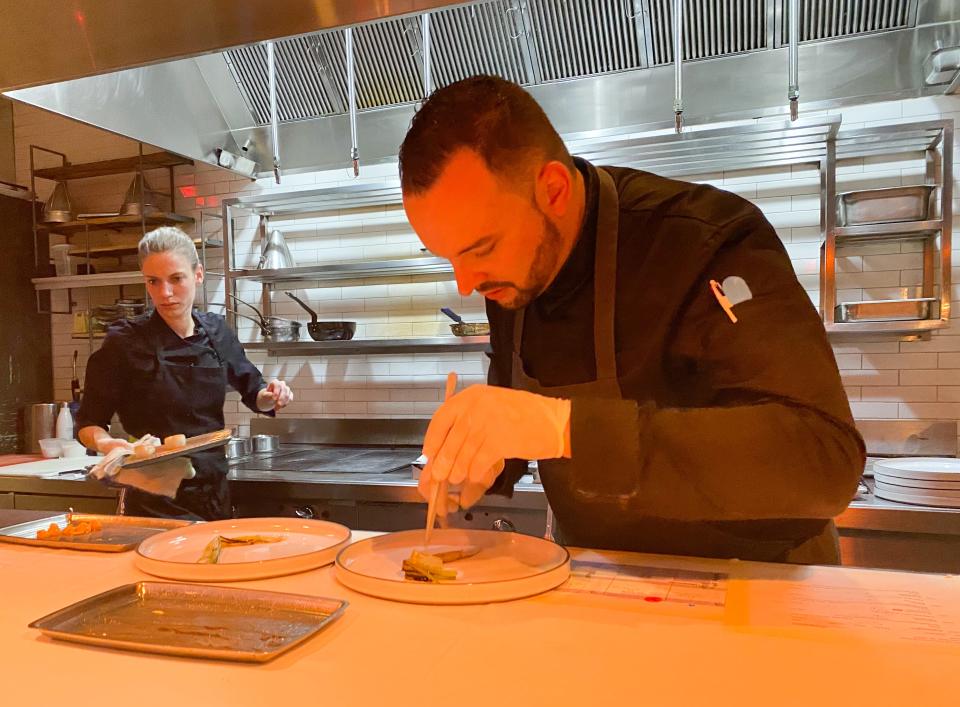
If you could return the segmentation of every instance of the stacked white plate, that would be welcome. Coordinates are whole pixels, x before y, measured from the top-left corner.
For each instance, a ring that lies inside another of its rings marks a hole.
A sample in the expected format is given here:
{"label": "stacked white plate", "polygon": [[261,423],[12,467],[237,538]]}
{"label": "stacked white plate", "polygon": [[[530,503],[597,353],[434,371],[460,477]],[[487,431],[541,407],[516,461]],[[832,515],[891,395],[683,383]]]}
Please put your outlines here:
{"label": "stacked white plate", "polygon": [[915,458],[887,459],[877,460],[874,464],[875,496],[889,500],[920,505],[960,508],[960,459],[946,458],[919,457]]}

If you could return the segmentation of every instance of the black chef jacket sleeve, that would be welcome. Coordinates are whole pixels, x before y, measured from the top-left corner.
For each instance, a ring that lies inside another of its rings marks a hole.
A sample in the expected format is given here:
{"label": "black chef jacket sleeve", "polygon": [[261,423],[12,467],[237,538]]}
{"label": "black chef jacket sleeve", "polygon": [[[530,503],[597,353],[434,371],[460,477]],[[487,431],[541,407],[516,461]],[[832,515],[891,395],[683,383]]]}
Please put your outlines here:
{"label": "black chef jacket sleeve", "polygon": [[111,419],[118,409],[123,392],[124,370],[123,344],[121,337],[111,332],[104,340],[100,349],[93,353],[88,360],[85,373],[83,394],[76,418],[76,431],[91,426],[98,426],[104,429],[109,429]]}
{"label": "black chef jacket sleeve", "polygon": [[258,393],[267,386],[258,368],[248,360],[234,331],[227,326],[223,326],[220,333],[221,339],[220,346],[223,351],[224,361],[227,371],[227,378],[230,386],[240,394],[242,402],[247,408],[256,413],[271,416],[275,415],[274,411],[263,412],[257,408],[256,401]]}
{"label": "black chef jacket sleeve", "polygon": [[[708,393],[702,405],[690,408],[670,408],[629,400],[572,399],[571,411],[571,461],[562,464],[578,493],[597,499],[605,498],[644,515],[688,521],[834,517],[848,506],[864,466],[864,452],[820,317],[799,283],[784,248],[771,226],[757,212],[726,226],[721,245],[680,309],[669,349],[670,365],[684,366]],[[738,321],[733,324],[712,293],[708,280],[722,281],[729,276],[743,277],[753,297],[732,307]]]}

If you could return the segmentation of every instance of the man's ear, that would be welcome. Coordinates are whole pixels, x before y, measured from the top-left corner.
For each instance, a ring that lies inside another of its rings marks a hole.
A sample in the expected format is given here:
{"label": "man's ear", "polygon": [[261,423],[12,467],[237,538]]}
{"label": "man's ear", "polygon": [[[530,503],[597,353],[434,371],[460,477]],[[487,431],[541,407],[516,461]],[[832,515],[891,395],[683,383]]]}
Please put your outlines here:
{"label": "man's ear", "polygon": [[570,202],[573,189],[573,180],[569,170],[563,163],[556,160],[551,160],[542,166],[536,180],[535,198],[538,206],[542,212],[557,217],[563,216],[566,212]]}

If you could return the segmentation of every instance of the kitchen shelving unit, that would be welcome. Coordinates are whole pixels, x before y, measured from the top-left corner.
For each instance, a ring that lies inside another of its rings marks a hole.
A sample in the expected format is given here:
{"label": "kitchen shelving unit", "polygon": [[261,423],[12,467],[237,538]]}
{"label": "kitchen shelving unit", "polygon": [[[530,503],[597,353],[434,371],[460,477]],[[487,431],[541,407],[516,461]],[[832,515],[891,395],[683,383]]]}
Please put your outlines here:
{"label": "kitchen shelving unit", "polygon": [[[821,164],[821,223],[825,238],[821,248],[821,312],[828,334],[888,334],[913,338],[947,326],[949,321],[951,301],[952,172],[953,120],[937,120],[894,124],[860,129],[841,130],[834,140],[829,141],[825,164]],[[919,241],[922,245],[922,271],[920,297],[936,300],[929,318],[880,321],[837,321],[836,263],[838,246],[846,244],[880,242],[885,241]],[[893,222],[850,226],[837,226],[836,164],[838,159],[901,155],[907,153],[922,154],[925,162],[924,184],[936,186],[930,219],[921,221]]]}
{"label": "kitchen shelving unit", "polygon": [[[951,179],[953,122],[948,120],[898,124],[868,129],[841,130],[841,115],[787,121],[779,119],[716,127],[690,126],[677,135],[672,122],[643,128],[628,127],[568,135],[564,138],[571,152],[599,164],[613,164],[651,171],[664,176],[679,177],[737,170],[808,164],[818,167],[821,183],[821,226],[824,236],[821,273],[821,311],[829,334],[894,334],[911,337],[946,325],[949,318],[950,280]],[[233,223],[239,212],[260,216],[262,229],[271,216],[401,204],[400,182],[392,181],[383,184],[350,186],[272,194],[223,201],[226,291],[232,294],[237,281],[258,281],[269,293],[276,285],[319,280],[328,281],[368,277],[390,278],[422,273],[452,278],[450,264],[443,259],[428,257],[265,270],[235,267]],[[923,293],[933,293],[939,272],[939,318],[930,320],[844,323],[834,321],[836,245],[844,240],[890,238],[918,238],[925,240]],[[842,227],[836,225],[836,160],[915,151],[927,152],[927,182],[939,186],[939,207],[936,218],[922,222]],[[428,339],[379,340],[340,342],[252,343],[247,348],[267,351],[276,356],[391,353],[445,350],[473,351],[489,338],[473,337],[471,341],[433,337]],[[270,298],[265,297],[264,306],[269,310]]]}
{"label": "kitchen shelving unit", "polygon": [[[166,225],[184,226],[193,223],[193,218],[172,212],[147,213],[143,207],[139,215],[114,215],[77,219],[64,223],[40,223],[35,212],[33,225],[35,265],[39,272],[48,261],[45,254],[47,241],[41,235],[59,234],[65,236],[68,244],[81,233],[84,237],[84,245],[77,245],[68,252],[73,256],[85,256],[88,272],[94,259],[119,258],[137,253],[135,244],[92,245],[90,233],[102,231],[126,232],[136,230],[142,235],[151,227]],[[149,171],[166,170],[168,190],[155,192],[169,199],[171,208],[174,202],[174,168],[181,165],[193,165],[192,160],[164,151],[145,153],[141,142],[136,156],[87,163],[71,164],[65,154],[36,145],[30,145],[31,193],[36,194],[37,180],[68,181],[123,174],[143,174]],[[48,313],[71,314],[73,309],[72,290],[96,287],[119,287],[122,297],[124,287],[143,284],[140,272],[110,272],[104,273],[52,277],[39,276],[32,279],[37,296],[37,310]],[[67,290],[67,310],[55,311],[52,306],[43,309],[40,293]],[[62,163],[56,167],[36,168],[38,152],[56,156]],[[201,251],[221,245],[207,240],[196,240]]]}

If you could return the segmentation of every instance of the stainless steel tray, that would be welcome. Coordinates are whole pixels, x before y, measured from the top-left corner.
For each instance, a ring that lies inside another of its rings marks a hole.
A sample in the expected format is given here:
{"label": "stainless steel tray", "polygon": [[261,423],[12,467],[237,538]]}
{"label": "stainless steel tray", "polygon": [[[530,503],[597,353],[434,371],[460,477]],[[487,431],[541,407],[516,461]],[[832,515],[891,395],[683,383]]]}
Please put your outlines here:
{"label": "stainless steel tray", "polygon": [[142,459],[127,458],[122,465],[125,468],[139,468],[178,457],[220,446],[225,446],[232,436],[232,430],[225,429],[188,438],[185,446],[169,451],[158,453],[154,456]]}
{"label": "stainless steel tray", "polygon": [[345,600],[238,588],[162,582],[138,582],[116,588],[73,604],[28,624],[52,638],[118,649],[200,658],[254,662],[265,662],[309,638],[341,615],[348,604]]}
{"label": "stainless steel tray", "polygon": [[928,219],[934,185],[916,185],[899,187],[854,191],[837,195],[838,225],[844,226],[913,221],[923,221]]}
{"label": "stainless steel tray", "polygon": [[[121,552],[135,549],[144,539],[167,530],[192,524],[192,521],[183,520],[73,513],[59,515],[0,528],[0,542],[80,550],[106,552]],[[66,537],[56,540],[36,539],[37,531],[47,529],[51,523],[56,523],[61,529],[71,521],[98,520],[103,528],[87,535]]]}
{"label": "stainless steel tray", "polygon": [[841,303],[835,306],[835,321],[840,322],[869,321],[902,321],[931,319],[939,317],[939,301],[935,298],[913,298],[913,299],[879,300]]}

